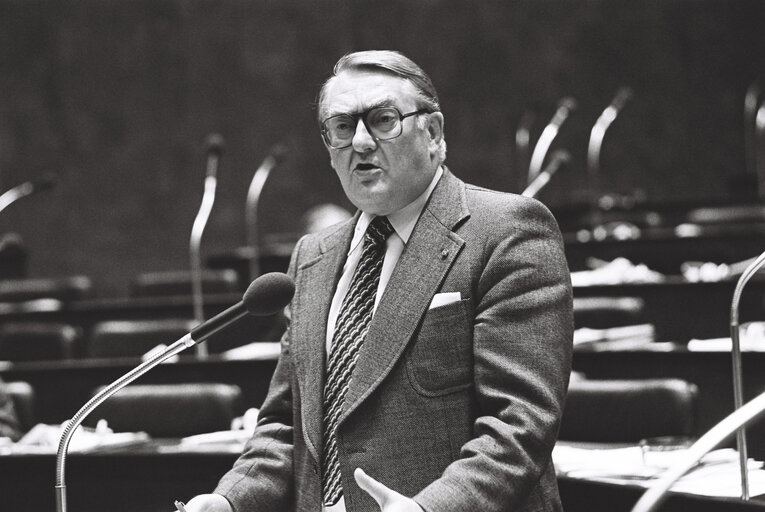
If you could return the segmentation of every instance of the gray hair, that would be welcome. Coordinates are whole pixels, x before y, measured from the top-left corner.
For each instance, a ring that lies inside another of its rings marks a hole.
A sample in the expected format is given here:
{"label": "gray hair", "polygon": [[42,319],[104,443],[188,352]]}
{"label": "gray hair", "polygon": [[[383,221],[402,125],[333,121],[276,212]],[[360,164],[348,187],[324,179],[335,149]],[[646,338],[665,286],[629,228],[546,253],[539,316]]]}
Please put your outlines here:
{"label": "gray hair", "polygon": [[[317,110],[320,119],[322,117],[325,94],[328,84],[342,72],[350,70],[361,70],[382,72],[394,75],[409,81],[417,90],[418,108],[426,108],[432,112],[440,111],[440,105],[435,88],[429,76],[414,62],[399,52],[388,50],[371,50],[351,53],[345,55],[338,60],[333,69],[332,75],[326,80],[320,89],[317,98]],[[439,163],[446,159],[446,142],[442,135],[438,150]],[[419,119],[417,124],[420,129],[425,128],[425,122]]]}

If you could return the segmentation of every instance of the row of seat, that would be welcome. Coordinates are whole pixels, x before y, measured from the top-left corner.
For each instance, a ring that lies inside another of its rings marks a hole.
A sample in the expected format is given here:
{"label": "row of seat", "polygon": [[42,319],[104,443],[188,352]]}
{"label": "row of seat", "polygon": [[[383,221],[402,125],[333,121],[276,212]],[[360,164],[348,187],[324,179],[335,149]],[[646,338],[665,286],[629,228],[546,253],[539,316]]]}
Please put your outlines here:
{"label": "row of seat", "polygon": [[[164,319],[108,320],[95,323],[86,334],[81,327],[59,322],[38,322],[20,321],[0,323],[0,360],[19,362],[24,361],[57,360],[84,357],[101,358],[141,356],[158,345],[172,343],[190,331],[198,323],[188,318],[162,318]],[[641,318],[643,305],[640,300],[632,298],[607,298],[587,297],[574,300],[577,326],[598,327],[616,326],[639,322]],[[247,343],[253,340],[243,340]]]}
{"label": "row of seat", "polygon": [[[589,379],[579,374],[573,374],[559,436],[561,440],[596,442],[621,442],[636,443],[642,439],[663,436],[695,436],[698,390],[694,384],[674,378],[639,380],[616,379],[608,380]],[[229,429],[233,419],[242,414],[244,405],[241,388],[232,384],[210,383],[176,383],[165,384],[129,385],[99,406],[86,421],[86,425],[93,425],[100,419],[105,419],[114,432],[145,432],[154,437],[178,437]],[[21,424],[27,431],[34,423],[34,391],[29,384],[22,382],[7,383],[9,393],[14,400]]]}
{"label": "row of seat", "polygon": [[195,320],[178,318],[150,320],[114,320],[97,322],[86,337],[81,327],[56,322],[11,322],[0,325],[0,360],[19,362],[24,361],[59,360],[80,357],[104,358],[141,356],[160,344],[168,345],[188,333],[196,324]]}
{"label": "row of seat", "polygon": [[[42,298],[53,299],[66,302],[90,298],[95,293],[93,281],[86,275],[75,275],[49,278],[0,278],[0,302],[17,302],[34,300]],[[188,296],[192,294],[192,281],[190,271],[180,270],[176,271],[146,272],[138,275],[130,282],[128,294],[134,297],[163,296]],[[201,276],[202,288],[205,294],[217,294],[242,292],[241,280],[238,272],[232,269],[211,269],[207,268],[202,270]]]}

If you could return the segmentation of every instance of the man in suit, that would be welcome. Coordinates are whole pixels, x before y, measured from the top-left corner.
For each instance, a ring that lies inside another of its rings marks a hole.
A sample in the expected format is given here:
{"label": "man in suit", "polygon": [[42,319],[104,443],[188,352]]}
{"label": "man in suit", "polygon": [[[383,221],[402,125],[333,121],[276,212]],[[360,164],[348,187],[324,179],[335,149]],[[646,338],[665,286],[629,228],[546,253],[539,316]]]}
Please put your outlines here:
{"label": "man in suit", "polygon": [[319,121],[332,164],[350,201],[359,209],[351,220],[302,238],[294,250],[288,273],[295,279],[296,293],[286,313],[290,320],[279,361],[254,434],[242,455],[212,493],[189,501],[187,512],[339,511],[430,512],[459,511],[545,511],[562,510],[550,453],[555,443],[570,372],[573,322],[570,280],[558,226],[548,210],[535,200],[467,185],[445,168],[444,120],[431,79],[413,62],[397,52],[369,51],[343,56],[318,95]]}

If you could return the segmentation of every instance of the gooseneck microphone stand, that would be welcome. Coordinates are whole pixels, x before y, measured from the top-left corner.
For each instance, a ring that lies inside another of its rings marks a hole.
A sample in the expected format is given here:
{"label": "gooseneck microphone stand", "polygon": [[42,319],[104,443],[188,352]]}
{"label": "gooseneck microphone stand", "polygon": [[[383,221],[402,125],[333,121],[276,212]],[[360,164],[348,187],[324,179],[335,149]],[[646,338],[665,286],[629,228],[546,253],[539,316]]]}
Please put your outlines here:
{"label": "gooseneck microphone stand", "polygon": [[259,201],[263,189],[271,171],[279,164],[286,154],[286,146],[278,144],[273,147],[268,155],[254,173],[250,184],[246,198],[245,211],[246,243],[249,250],[249,278],[254,279],[260,275],[260,250],[258,214]]}
{"label": "gooseneck microphone stand", "polygon": [[[203,197],[191,231],[189,247],[192,293],[194,316],[196,323],[204,322],[204,315],[202,281],[201,239],[214,203],[217,184],[217,172],[218,164],[223,148],[223,137],[217,134],[213,134],[207,137],[207,151],[208,155]],[[196,345],[196,354],[200,359],[208,356],[206,345]]]}
{"label": "gooseneck microphone stand", "polygon": [[[740,345],[739,310],[740,299],[745,285],[751,278],[765,263],[765,251],[746,268],[740,277],[734,290],[730,312],[730,332],[732,344],[732,359],[734,402],[735,409],[741,408],[743,404],[743,390],[742,359]],[[747,449],[746,432],[745,428],[739,428],[736,433],[737,448],[740,458],[742,499],[749,500],[749,492],[747,462],[748,456]]]}
{"label": "gooseneck microphone stand", "polygon": [[65,474],[66,454],[71,440],[76,430],[90,413],[103,402],[125,386],[167,359],[176,355],[196,343],[189,333],[169,346],[163,351],[144,362],[105,388],[88,401],[66,424],[59,443],[56,461],[56,481],[55,485],[56,497],[56,512],[67,512]]}
{"label": "gooseneck microphone stand", "polygon": [[50,174],[34,180],[28,181],[20,184],[8,190],[0,195],[0,212],[21,198],[28,196],[39,191],[50,189],[55,185],[56,179],[54,175]]}
{"label": "gooseneck microphone stand", "polygon": [[587,169],[588,187],[590,191],[590,204],[591,228],[594,236],[601,228],[601,218],[600,209],[598,204],[600,191],[600,158],[604,138],[607,131],[633,94],[632,90],[627,87],[622,87],[617,92],[612,101],[601,114],[592,127],[588,144],[587,157]]}
{"label": "gooseneck microphone stand", "polygon": [[65,475],[66,456],[70,442],[76,430],[90,413],[102,403],[128,384],[164,361],[178,354],[190,346],[200,344],[211,336],[247,315],[262,316],[272,315],[281,310],[289,303],[294,294],[294,283],[286,274],[270,273],[262,276],[252,282],[240,302],[232,306],[195,328],[159,353],[146,360],[99,392],[84,405],[65,425],[59,444],[56,460],[56,474],[55,487],[57,512],[66,512],[67,507]]}

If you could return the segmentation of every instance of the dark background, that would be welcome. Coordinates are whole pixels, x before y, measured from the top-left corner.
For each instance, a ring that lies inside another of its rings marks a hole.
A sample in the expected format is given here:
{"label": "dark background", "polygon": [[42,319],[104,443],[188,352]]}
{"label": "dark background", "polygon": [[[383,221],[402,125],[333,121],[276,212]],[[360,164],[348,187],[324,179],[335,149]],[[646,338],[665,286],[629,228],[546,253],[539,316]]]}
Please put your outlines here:
{"label": "dark background", "polygon": [[290,150],[285,161],[270,177],[262,196],[260,214],[264,239],[291,238],[300,228],[300,216],[312,205],[331,201],[349,208],[318,135],[313,105],[317,89],[341,54],[360,49],[398,49],[420,64],[431,76],[439,92],[446,121],[449,168],[464,180],[501,190],[521,192],[526,170],[514,166],[514,132],[524,112],[536,111],[534,142],[564,96],[573,96],[579,104],[553,146],[571,151],[574,163],[539,196],[560,216],[587,198],[586,151],[591,126],[622,85],[633,87],[634,96],[606,135],[601,162],[603,190],[658,204],[725,204],[752,200],[752,187],[735,187],[745,173],[743,103],[746,88],[765,70],[765,3],[759,0],[715,1],[664,0],[492,1],[429,0],[345,1],[0,0],[0,191],[51,171],[60,177],[57,189],[20,200],[0,214],[0,233],[18,232],[30,252],[29,276],[38,277],[84,274],[92,277],[97,295],[122,296],[137,273],[188,268],[189,234],[202,197],[206,135],[219,131],[226,140],[215,205],[202,242],[205,256],[231,250],[245,243],[244,200],[254,171],[275,143],[285,143]]}

